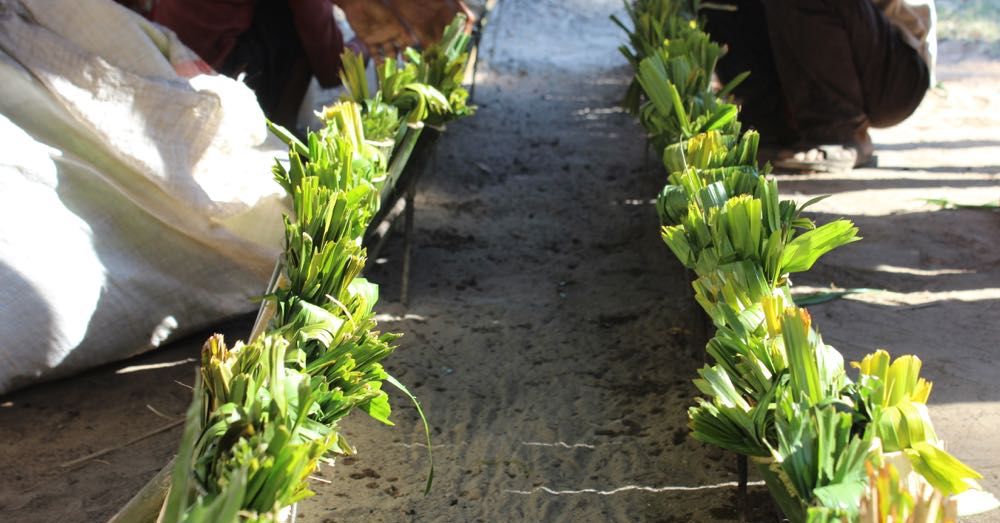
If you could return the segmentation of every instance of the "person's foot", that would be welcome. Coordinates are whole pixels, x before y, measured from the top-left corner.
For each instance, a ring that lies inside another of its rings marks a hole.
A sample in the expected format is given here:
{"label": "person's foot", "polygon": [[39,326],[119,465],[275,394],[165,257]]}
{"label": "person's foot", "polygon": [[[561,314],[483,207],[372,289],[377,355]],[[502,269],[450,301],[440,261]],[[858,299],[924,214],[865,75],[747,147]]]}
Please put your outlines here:
{"label": "person's foot", "polygon": [[770,162],[777,171],[792,172],[845,172],[858,167],[869,166],[874,160],[874,146],[867,131],[855,139],[841,143],[813,143],[790,148],[774,147],[762,147],[759,156],[761,162]]}

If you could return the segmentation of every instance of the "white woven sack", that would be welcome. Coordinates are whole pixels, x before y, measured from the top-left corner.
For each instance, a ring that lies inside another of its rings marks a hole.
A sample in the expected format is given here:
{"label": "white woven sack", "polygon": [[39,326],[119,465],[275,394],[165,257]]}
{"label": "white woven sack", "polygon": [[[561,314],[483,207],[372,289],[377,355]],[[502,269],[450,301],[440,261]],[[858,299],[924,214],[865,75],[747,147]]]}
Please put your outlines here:
{"label": "white woven sack", "polygon": [[266,133],[263,116],[251,91],[238,82],[212,74],[200,74],[208,69],[168,31],[107,0],[0,0],[0,225],[0,393],[31,382],[57,377],[141,352],[173,338],[255,308],[250,299],[262,291],[280,248],[281,212],[285,210],[284,194],[271,178],[270,166],[284,148]]}

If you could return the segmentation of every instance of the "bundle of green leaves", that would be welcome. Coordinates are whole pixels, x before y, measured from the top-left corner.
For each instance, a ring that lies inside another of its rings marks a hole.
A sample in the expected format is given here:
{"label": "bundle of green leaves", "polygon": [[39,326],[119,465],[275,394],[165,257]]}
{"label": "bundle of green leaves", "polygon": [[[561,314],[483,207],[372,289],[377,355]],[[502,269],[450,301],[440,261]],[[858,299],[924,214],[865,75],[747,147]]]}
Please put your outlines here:
{"label": "bundle of green leaves", "polygon": [[[902,474],[891,464],[887,462],[876,468],[872,463],[866,464],[868,471],[868,484],[862,500],[859,516],[859,523],[956,523],[958,519],[957,504],[954,499],[949,499],[921,480],[913,473]],[[843,523],[838,519],[826,519],[814,523]]]}
{"label": "bundle of green leaves", "polygon": [[[632,2],[625,0],[624,7],[632,25],[631,29],[616,16],[612,15],[611,20],[627,33],[629,45],[619,45],[619,51],[637,71],[640,62],[660,49],[664,41],[682,32],[684,27],[696,23],[694,19],[695,8],[692,3],[673,0],[639,0]],[[633,78],[627,90],[623,105],[633,116],[638,116],[642,97],[642,90],[637,78]]]}
{"label": "bundle of green leaves", "polygon": [[631,29],[615,16],[611,19],[627,33],[631,48],[623,45],[619,49],[633,67],[636,73],[627,91],[623,105],[631,113],[637,116],[648,132],[654,150],[662,150],[667,146],[704,132],[716,130],[732,135],[739,134],[738,107],[725,101],[731,91],[746,78],[747,74],[739,75],[717,93],[712,87],[712,73],[724,49],[712,42],[695,16],[700,3],[683,0],[642,0],[631,4],[626,1],[626,10],[632,23]]}
{"label": "bundle of green leaves", "polygon": [[914,469],[918,473],[937,490],[946,495],[958,494],[979,485],[974,481],[982,476],[941,448],[941,442],[936,436],[926,403],[933,385],[919,376],[922,363],[915,355],[904,355],[893,360],[885,350],[878,350],[853,365],[861,371],[854,393],[859,409],[865,418],[865,428],[872,436],[879,438],[885,452],[902,452]]}
{"label": "bundle of green leaves", "polygon": [[265,335],[248,345],[238,343],[229,349],[220,336],[210,337],[204,348],[201,376],[196,385],[194,401],[189,409],[180,451],[174,466],[169,496],[160,522],[279,522],[287,512],[287,507],[312,494],[308,489],[307,478],[326,455],[332,452],[348,453],[350,449],[333,428],[309,418],[316,407],[310,376],[287,361],[289,343],[280,335]]}
{"label": "bundle of green leaves", "polygon": [[413,48],[404,49],[402,61],[391,57],[385,59],[376,68],[379,92],[373,95],[368,87],[364,58],[348,49],[342,56],[343,70],[341,76],[348,98],[364,106],[364,126],[373,140],[383,140],[395,136],[399,113],[403,114],[408,125],[418,127],[426,124],[438,127],[452,120],[474,114],[475,107],[467,105],[468,93],[462,84],[469,55],[470,36],[465,32],[466,17],[459,13],[444,30],[440,40],[421,51]]}
{"label": "bundle of green leaves", "polygon": [[340,75],[341,80],[346,92],[344,98],[358,103],[362,109],[362,127],[367,139],[375,142],[398,141],[398,134],[401,130],[401,120],[398,108],[385,102],[381,91],[371,92],[369,88],[364,57],[350,50],[346,50],[341,56],[342,68]]}
{"label": "bundle of green leaves", "polygon": [[824,254],[835,248],[857,240],[857,229],[850,221],[841,219],[817,227],[813,221],[802,216],[802,211],[818,199],[798,205],[792,200],[779,201],[777,182],[766,177],[767,169],[759,170],[756,166],[757,133],[750,132],[738,139],[711,131],[666,148],[664,152],[665,164],[678,170],[671,173],[668,184],[659,195],[657,207],[663,222],[662,236],[667,245],[681,261],[699,275],[709,273],[720,265],[742,260],[750,260],[761,266],[765,278],[774,288],[784,285],[788,274],[807,270]]}

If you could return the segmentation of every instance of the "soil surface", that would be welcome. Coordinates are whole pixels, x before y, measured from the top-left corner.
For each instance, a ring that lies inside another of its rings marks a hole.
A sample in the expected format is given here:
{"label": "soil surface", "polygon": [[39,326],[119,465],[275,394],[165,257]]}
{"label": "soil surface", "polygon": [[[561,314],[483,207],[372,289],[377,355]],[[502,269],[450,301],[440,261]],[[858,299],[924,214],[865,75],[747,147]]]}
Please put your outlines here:
{"label": "soil surface", "polygon": [[[421,182],[416,209],[416,239],[408,307],[398,303],[402,245],[399,235],[390,240],[370,277],[383,285],[382,328],[406,333],[386,367],[420,397],[433,425],[435,480],[430,495],[421,494],[429,465],[419,418],[405,399],[393,397],[395,427],[382,426],[357,413],[342,425],[359,454],[320,471],[313,487],[318,494],[300,505],[299,522],[632,521],[669,522],[736,521],[735,458],[688,437],[686,411],[696,391],[690,381],[703,359],[704,325],[690,297],[687,276],[659,238],[652,200],[665,180],[657,161],[646,157],[642,130],[617,104],[632,73],[615,49],[624,38],[606,17],[621,10],[619,0],[504,0],[492,16],[481,47],[475,95],[478,115],[452,125],[438,143],[436,162]],[[983,473],[986,488],[1000,493],[1000,353],[1000,212],[978,210],[942,210],[921,200],[941,197],[965,204],[1000,202],[1000,64],[959,45],[944,44],[938,73],[944,87],[930,92],[918,113],[900,127],[874,133],[881,166],[844,175],[781,176],[782,194],[796,199],[834,193],[812,209],[820,221],[842,216],[856,220],[865,239],[832,254],[795,283],[803,293],[829,287],[884,289],[810,307],[824,338],[852,360],[877,347],[923,357],[926,376],[935,383],[931,410],[938,432],[953,452]],[[0,398],[0,521],[72,523],[106,520],[172,456],[181,430],[170,429],[76,466],[60,466],[89,453],[122,444],[168,424],[185,411],[199,347],[207,332],[136,359]],[[750,521],[773,521],[764,487],[752,486]],[[217,328],[234,340],[247,334],[253,318],[243,318]],[[1000,521],[997,513],[969,521]]]}

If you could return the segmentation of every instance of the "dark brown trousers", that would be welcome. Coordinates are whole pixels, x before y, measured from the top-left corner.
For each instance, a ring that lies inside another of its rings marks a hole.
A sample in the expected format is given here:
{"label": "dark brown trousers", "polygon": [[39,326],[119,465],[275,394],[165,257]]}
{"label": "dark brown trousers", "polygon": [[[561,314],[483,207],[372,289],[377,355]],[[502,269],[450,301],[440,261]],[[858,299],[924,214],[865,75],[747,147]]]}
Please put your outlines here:
{"label": "dark brown trousers", "polygon": [[730,47],[716,70],[724,83],[747,69],[752,75],[734,92],[742,104],[741,118],[745,127],[760,129],[763,142],[788,145],[798,143],[844,143],[853,141],[870,127],[886,127],[898,124],[915,111],[929,86],[929,69],[916,50],[905,43],[898,29],[868,0],[730,0],[736,11],[706,10],[708,33],[717,41]]}

